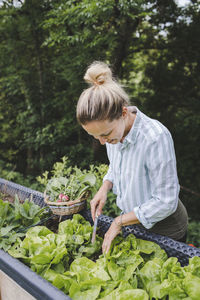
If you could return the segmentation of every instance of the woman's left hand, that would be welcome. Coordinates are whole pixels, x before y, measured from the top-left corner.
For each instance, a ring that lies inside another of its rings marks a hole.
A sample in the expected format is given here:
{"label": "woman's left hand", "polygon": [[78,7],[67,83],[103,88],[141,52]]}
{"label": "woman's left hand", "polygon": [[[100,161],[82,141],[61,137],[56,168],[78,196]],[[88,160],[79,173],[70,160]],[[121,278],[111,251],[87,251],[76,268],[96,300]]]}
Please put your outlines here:
{"label": "woman's left hand", "polygon": [[132,212],[127,213],[119,216],[115,218],[106,234],[105,234],[103,243],[102,248],[103,253],[108,253],[109,250],[112,242],[113,240],[121,231],[122,226],[136,224],[140,223],[135,214],[133,210]]}
{"label": "woman's left hand", "polygon": [[117,222],[113,221],[109,229],[106,233],[104,237],[104,240],[102,245],[102,249],[103,253],[108,253],[109,250],[112,242],[117,235],[121,232],[121,226],[116,224],[116,223]]}

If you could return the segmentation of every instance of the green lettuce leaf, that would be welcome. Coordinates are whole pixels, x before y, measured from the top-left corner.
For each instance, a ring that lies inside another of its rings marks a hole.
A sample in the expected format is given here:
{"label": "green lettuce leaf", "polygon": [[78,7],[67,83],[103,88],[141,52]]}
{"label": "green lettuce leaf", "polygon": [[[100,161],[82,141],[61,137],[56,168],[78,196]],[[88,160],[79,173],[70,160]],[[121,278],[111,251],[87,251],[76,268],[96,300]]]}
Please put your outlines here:
{"label": "green lettuce leaf", "polygon": [[199,277],[200,279],[200,257],[195,256],[189,259],[189,263],[188,266],[185,266],[184,269],[186,272],[192,273],[191,274]]}
{"label": "green lettuce leaf", "polygon": [[189,273],[187,273],[185,278],[183,282],[183,284],[184,288],[188,295],[193,300],[199,300],[200,298],[200,278]]}
{"label": "green lettuce leaf", "polygon": [[83,300],[88,299],[93,300],[97,299],[101,289],[101,282],[99,279],[93,278],[90,280],[88,280],[78,284],[78,283],[73,282],[69,290],[69,296],[74,300]]}
{"label": "green lettuce leaf", "polygon": [[158,258],[154,258],[154,259],[147,262],[145,264],[138,272],[139,277],[142,283],[142,287],[147,291],[149,292],[152,287],[153,284],[160,284],[160,276],[163,263],[163,261],[162,260]]}

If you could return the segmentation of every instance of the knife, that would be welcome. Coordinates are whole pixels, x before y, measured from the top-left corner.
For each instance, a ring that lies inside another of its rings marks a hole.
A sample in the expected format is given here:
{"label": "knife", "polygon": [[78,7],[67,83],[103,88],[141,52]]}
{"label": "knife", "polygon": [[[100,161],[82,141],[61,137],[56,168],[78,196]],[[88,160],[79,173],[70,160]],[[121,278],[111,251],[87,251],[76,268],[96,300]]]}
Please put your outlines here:
{"label": "knife", "polygon": [[96,213],[94,223],[94,225],[93,230],[91,243],[94,244],[96,237],[96,232],[97,228],[98,218],[97,211]]}

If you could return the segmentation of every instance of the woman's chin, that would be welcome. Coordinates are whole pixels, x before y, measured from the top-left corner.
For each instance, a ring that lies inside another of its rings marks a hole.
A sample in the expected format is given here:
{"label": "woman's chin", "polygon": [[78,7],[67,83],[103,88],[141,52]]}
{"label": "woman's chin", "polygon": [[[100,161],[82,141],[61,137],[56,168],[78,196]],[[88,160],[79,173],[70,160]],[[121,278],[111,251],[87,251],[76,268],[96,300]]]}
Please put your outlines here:
{"label": "woman's chin", "polygon": [[115,139],[107,142],[110,144],[117,144],[119,142],[117,141],[119,140]]}

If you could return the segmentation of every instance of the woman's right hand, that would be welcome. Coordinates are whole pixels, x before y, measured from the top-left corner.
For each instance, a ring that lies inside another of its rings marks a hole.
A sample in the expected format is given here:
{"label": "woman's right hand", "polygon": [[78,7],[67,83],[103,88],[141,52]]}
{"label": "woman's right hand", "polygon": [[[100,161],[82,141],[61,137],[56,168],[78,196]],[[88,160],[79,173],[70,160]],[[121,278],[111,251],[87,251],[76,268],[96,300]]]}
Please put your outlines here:
{"label": "woman's right hand", "polygon": [[95,215],[100,216],[102,212],[102,210],[105,204],[107,198],[107,194],[110,189],[111,189],[113,185],[111,181],[107,180],[105,180],[100,188],[93,198],[90,203],[91,207],[91,213],[93,221],[95,220]]}
{"label": "woman's right hand", "polygon": [[107,197],[107,191],[105,191],[101,189],[99,189],[99,190],[95,195],[93,199],[92,199],[90,203],[91,209],[91,213],[93,221],[95,220],[95,216],[97,213],[97,217],[98,216],[102,214],[102,210],[105,204]]}

